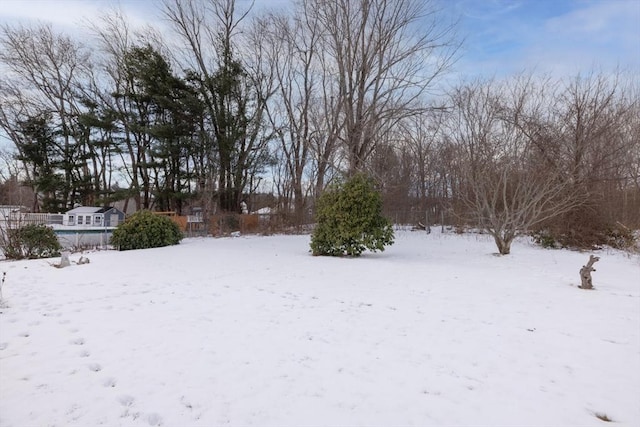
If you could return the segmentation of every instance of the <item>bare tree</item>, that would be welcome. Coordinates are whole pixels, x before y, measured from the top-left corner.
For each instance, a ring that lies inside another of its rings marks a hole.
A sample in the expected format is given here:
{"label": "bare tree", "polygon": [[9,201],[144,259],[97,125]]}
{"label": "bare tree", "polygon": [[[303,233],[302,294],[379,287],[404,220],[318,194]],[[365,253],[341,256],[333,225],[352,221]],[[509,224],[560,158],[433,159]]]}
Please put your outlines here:
{"label": "bare tree", "polygon": [[616,134],[627,106],[620,104],[620,90],[617,76],[610,78],[604,75],[591,73],[585,76],[580,75],[568,81],[559,93],[559,99],[554,112],[557,118],[558,139],[561,143],[561,159],[566,162],[573,174],[573,180],[578,185],[588,186],[590,182],[610,177],[616,167],[621,154],[625,152],[624,140]]}
{"label": "bare tree", "polygon": [[[98,22],[88,23],[89,30],[96,39],[101,54],[98,59],[92,86],[86,89],[91,94],[86,94],[98,105],[113,112],[119,122],[122,122],[122,118],[132,115],[132,106],[122,97],[115,94],[127,92],[128,86],[128,80],[126,76],[125,55],[135,44],[138,38],[131,28],[126,18],[120,10],[115,9],[103,14]],[[144,139],[139,136],[126,124],[122,124],[121,128],[123,147],[119,152],[120,158],[121,170],[131,192],[127,195],[133,198],[136,210],[142,208],[148,208],[150,204],[148,193],[142,193],[141,188],[149,188],[140,182],[144,180],[144,175],[140,169],[140,154],[145,151],[136,145]],[[129,210],[129,197],[125,197],[125,211]]]}
{"label": "bare tree", "polygon": [[585,204],[568,212],[549,225],[553,235],[562,237],[562,243],[567,245],[590,246],[607,242],[607,234],[617,227],[616,221],[636,222],[638,215],[633,213],[629,218],[624,214],[625,198],[629,196],[628,187],[629,166],[633,163],[636,136],[633,123],[637,120],[637,106],[639,101],[636,93],[622,81],[619,72],[610,75],[592,72],[561,82],[554,103],[549,105],[553,120],[547,128],[551,132],[545,144],[552,154],[554,164],[568,172],[572,188],[584,194]]}
{"label": "bare tree", "polygon": [[334,113],[341,122],[339,137],[345,148],[351,174],[361,169],[383,134],[404,118],[424,112],[420,100],[433,85],[434,81],[445,73],[453,61],[457,46],[452,38],[454,26],[441,24],[441,19],[433,2],[420,0],[316,0],[306,2],[306,7],[311,7],[323,33],[323,52],[325,56],[325,72],[335,76],[335,82],[337,86]]}
{"label": "bare tree", "polygon": [[92,180],[85,156],[87,148],[78,138],[77,117],[83,108],[77,95],[77,88],[87,76],[90,64],[88,49],[69,37],[54,32],[51,26],[43,24],[31,27],[3,25],[0,37],[0,61],[8,71],[3,78],[1,91],[3,110],[1,124],[21,151],[28,144],[35,142],[33,132],[45,131],[32,129],[25,134],[25,125],[32,128],[37,121],[51,129],[50,148],[59,157],[54,167],[62,173],[61,183],[55,187],[56,196],[51,201],[50,210],[68,207],[86,196],[86,183]]}
{"label": "bare tree", "polygon": [[424,216],[417,217],[415,213],[415,207],[412,189],[412,174],[414,167],[415,159],[407,146],[401,140],[402,134],[398,131],[385,133],[385,139],[378,141],[374,150],[367,161],[366,166],[367,171],[376,181],[381,192],[387,215],[397,223],[404,224],[423,220]]}
{"label": "bare tree", "polygon": [[425,215],[430,215],[432,219],[441,218],[443,208],[446,204],[444,200],[450,198],[452,187],[451,183],[447,182],[447,178],[452,171],[446,158],[448,148],[445,143],[444,125],[447,114],[445,109],[441,107],[431,107],[427,113],[408,118],[402,121],[399,128],[402,134],[402,144],[408,151],[413,161],[411,173],[412,182],[411,187],[413,194],[416,198],[420,211]]}
{"label": "bare tree", "polygon": [[24,184],[25,175],[22,171],[23,168],[18,159],[17,151],[6,149],[0,150],[0,200],[2,204],[15,205],[29,207],[35,199],[35,195],[32,189]]}
{"label": "bare tree", "polygon": [[[330,58],[323,54],[319,59],[321,72],[319,78],[320,93],[313,101],[311,105],[311,120],[314,131],[310,136],[311,148],[313,161],[311,174],[313,186],[313,196],[315,200],[320,196],[326,185],[330,183],[343,167],[344,157],[341,152],[340,141],[340,136],[344,128],[344,122],[340,113],[338,89],[335,83],[335,78],[333,74],[334,67]],[[325,50],[321,44],[320,49]]]}
{"label": "bare tree", "polygon": [[125,210],[128,206],[129,196],[133,199],[136,209],[150,209],[153,203],[152,190],[154,183],[149,165],[152,164],[151,153],[152,139],[139,119],[147,114],[145,103],[138,100],[134,96],[137,92],[136,82],[137,76],[127,60],[134,48],[151,45],[159,51],[166,51],[160,35],[151,27],[134,30],[123,13],[117,8],[102,15],[100,20],[89,25],[91,32],[97,40],[101,55],[97,64],[99,69],[94,71],[92,82],[85,89],[85,95],[106,113],[113,115],[118,127],[122,148],[119,152],[122,173],[129,186],[125,199]]}
{"label": "bare tree", "polygon": [[216,151],[219,168],[217,190],[220,207],[226,211],[239,211],[242,194],[250,185],[261,161],[265,160],[266,143],[268,139],[263,132],[263,125],[266,101],[270,95],[265,87],[264,75],[249,73],[259,67],[251,68],[238,49],[238,33],[249,11],[237,12],[235,0],[166,0],[163,12],[182,42],[186,53],[185,63],[192,69],[191,78],[197,82],[208,114],[207,125]]}
{"label": "bare tree", "polygon": [[20,168],[16,164],[16,154],[6,149],[0,149],[0,182],[4,182],[14,176],[17,176]]}
{"label": "bare tree", "polygon": [[484,229],[493,236],[500,254],[508,255],[514,238],[546,220],[562,214],[582,202],[565,175],[565,171],[540,163],[540,159],[533,155],[535,145],[531,135],[521,131],[520,117],[528,117],[531,121],[545,105],[541,92],[531,79],[521,78],[502,85],[492,81],[467,84],[457,89],[452,98],[454,109],[452,114],[451,131],[461,159],[462,191],[460,196],[466,209],[461,215],[472,223]]}
{"label": "bare tree", "polygon": [[623,164],[623,173],[624,179],[622,183],[623,198],[622,205],[624,222],[631,228],[640,228],[640,92],[640,88],[636,86],[629,91],[633,103],[630,109],[629,119],[625,124],[625,138],[629,140],[628,147],[628,153],[625,157],[626,161]]}
{"label": "bare tree", "polygon": [[[268,105],[267,114],[279,142],[280,164],[283,174],[277,174],[285,179],[279,181],[279,191],[287,201],[287,205],[292,204],[297,223],[301,224],[307,204],[309,163],[312,159],[311,139],[318,133],[313,118],[313,104],[320,101],[319,94],[318,45],[319,31],[317,22],[310,19],[304,8],[297,8],[293,16],[281,15],[270,15],[255,27],[257,37],[267,41],[269,48],[264,65],[273,71],[277,90]],[[290,206],[283,206],[288,211]]]}

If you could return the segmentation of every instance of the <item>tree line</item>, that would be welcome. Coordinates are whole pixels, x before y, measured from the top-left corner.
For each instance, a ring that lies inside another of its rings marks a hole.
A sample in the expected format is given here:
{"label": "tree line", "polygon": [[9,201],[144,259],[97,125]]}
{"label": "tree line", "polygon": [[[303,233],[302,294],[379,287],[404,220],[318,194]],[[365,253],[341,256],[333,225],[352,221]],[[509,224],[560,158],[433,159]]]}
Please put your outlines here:
{"label": "tree line", "polygon": [[83,42],[46,24],[3,26],[0,36],[0,64],[6,71],[0,82],[0,125],[15,146],[14,158],[8,158],[4,181],[22,180],[34,189],[32,210],[58,212],[77,204],[93,205],[126,199],[140,207],[183,212],[190,206],[201,206],[207,214],[219,211],[238,212],[242,199],[264,188],[267,177],[279,211],[289,214],[293,222],[301,223],[325,187],[333,180],[363,171],[377,179],[388,209],[447,215],[462,224],[479,225],[489,230],[506,253],[512,236],[526,229],[560,227],[563,233],[584,234],[580,227],[640,226],[640,109],[638,87],[621,73],[587,73],[567,80],[526,73],[502,79],[465,80],[444,91],[442,81],[459,55],[455,24],[445,23],[434,2],[418,0],[301,0],[286,11],[256,13],[238,9],[235,0],[165,0],[160,7],[164,27],[133,28],[121,11],[107,13],[87,28]]}

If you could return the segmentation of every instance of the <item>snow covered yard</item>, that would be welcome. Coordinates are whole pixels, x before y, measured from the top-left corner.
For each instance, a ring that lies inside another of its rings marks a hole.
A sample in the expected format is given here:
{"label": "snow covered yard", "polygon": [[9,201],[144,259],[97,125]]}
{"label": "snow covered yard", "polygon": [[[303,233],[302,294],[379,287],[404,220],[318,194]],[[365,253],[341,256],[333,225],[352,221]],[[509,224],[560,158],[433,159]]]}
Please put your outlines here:
{"label": "snow covered yard", "polygon": [[8,272],[3,294],[9,307],[0,309],[0,426],[291,426],[473,426],[606,426],[596,415],[605,415],[619,426],[640,426],[640,260],[612,251],[600,252],[594,279],[595,291],[578,290],[578,271],[590,254],[537,248],[523,241],[514,244],[512,255],[497,258],[493,242],[486,236],[397,232],[395,244],[382,253],[365,255],[358,259],[311,257],[308,252],[309,236],[244,237],[232,239],[186,239],[180,246],[138,251],[89,253],[91,263],[58,270],[50,266],[58,259],[0,263],[0,271]]}

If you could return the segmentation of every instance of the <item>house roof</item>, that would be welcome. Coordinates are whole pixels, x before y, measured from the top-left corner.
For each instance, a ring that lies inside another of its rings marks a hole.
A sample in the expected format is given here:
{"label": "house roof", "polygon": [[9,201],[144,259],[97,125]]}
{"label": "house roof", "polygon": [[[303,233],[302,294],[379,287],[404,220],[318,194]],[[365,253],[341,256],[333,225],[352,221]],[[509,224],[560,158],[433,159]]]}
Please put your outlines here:
{"label": "house roof", "polygon": [[104,213],[115,208],[107,206],[105,207],[97,207],[82,206],[74,208],[68,211],[67,214],[81,214],[100,213]]}
{"label": "house roof", "polygon": [[84,213],[94,213],[96,212],[101,208],[97,207],[80,206],[67,211],[67,214]]}
{"label": "house roof", "polygon": [[106,206],[101,208],[95,213],[105,213],[111,210],[116,209],[114,207]]}

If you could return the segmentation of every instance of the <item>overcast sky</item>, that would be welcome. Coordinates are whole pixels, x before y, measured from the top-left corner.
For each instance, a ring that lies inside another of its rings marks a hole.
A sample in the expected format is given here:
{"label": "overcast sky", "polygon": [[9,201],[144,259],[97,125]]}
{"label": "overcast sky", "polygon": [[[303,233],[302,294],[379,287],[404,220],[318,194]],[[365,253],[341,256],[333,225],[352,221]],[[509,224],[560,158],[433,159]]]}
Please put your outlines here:
{"label": "overcast sky", "polygon": [[[488,75],[502,76],[525,70],[535,70],[556,75],[573,75],[593,69],[609,71],[618,66],[624,71],[640,74],[640,0],[437,0],[446,19],[461,18],[459,31],[465,38],[462,54],[456,68],[456,75],[467,76]],[[133,23],[158,22],[160,1],[145,0],[0,0],[0,22],[12,24],[32,20],[49,21],[60,27],[72,31],[77,30],[83,19],[97,16],[103,10],[115,5],[122,8]],[[264,7],[286,7],[290,0],[256,0],[258,13]],[[237,0],[240,5],[249,4],[249,0]]]}

